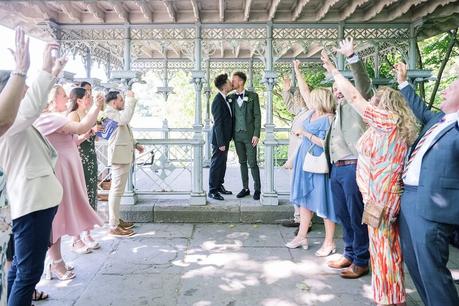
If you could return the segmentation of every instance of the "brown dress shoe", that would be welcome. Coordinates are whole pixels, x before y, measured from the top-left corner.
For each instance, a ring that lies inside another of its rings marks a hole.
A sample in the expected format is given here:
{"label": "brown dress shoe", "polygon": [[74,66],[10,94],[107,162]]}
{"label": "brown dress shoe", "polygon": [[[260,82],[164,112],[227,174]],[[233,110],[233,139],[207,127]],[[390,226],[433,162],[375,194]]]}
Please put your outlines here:
{"label": "brown dress shoe", "polygon": [[342,278],[349,279],[355,279],[368,274],[369,273],[369,269],[368,266],[364,267],[355,265],[356,264],[352,264],[351,266],[341,271],[340,275]]}
{"label": "brown dress shoe", "polygon": [[124,229],[131,229],[135,226],[134,223],[125,221],[121,219],[119,219],[119,226],[120,226]]}
{"label": "brown dress shoe", "polygon": [[109,234],[112,236],[117,237],[129,237],[135,234],[135,232],[134,231],[129,229],[125,229],[120,226],[116,226],[118,227],[109,230]]}
{"label": "brown dress shoe", "polygon": [[341,257],[341,258],[336,260],[332,260],[328,261],[328,267],[336,269],[340,269],[349,267],[352,263],[350,260],[345,257]]}

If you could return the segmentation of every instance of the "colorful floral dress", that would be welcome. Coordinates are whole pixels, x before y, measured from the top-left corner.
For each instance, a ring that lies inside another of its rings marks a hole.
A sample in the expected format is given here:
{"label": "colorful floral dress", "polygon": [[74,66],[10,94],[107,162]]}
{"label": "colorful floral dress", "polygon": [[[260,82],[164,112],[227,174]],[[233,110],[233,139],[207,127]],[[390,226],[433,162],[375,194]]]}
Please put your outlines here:
{"label": "colorful floral dress", "polygon": [[395,304],[405,302],[404,272],[399,235],[398,223],[394,222],[399,213],[401,193],[401,178],[404,159],[408,149],[407,144],[401,139],[396,125],[399,119],[397,115],[368,105],[363,115],[363,119],[369,125],[369,129],[363,134],[356,147],[359,153],[357,168],[357,183],[362,194],[365,206],[375,202],[386,206],[386,212],[383,217],[379,228],[368,227],[372,272],[372,284],[375,302],[379,304]]}
{"label": "colorful floral dress", "polygon": [[95,146],[95,142],[96,136],[94,135],[88,139],[83,142],[79,146],[79,151],[83,166],[84,173],[89,202],[92,208],[97,212],[97,191],[98,177],[97,156]]}
{"label": "colorful floral dress", "polygon": [[3,173],[0,168],[0,305],[6,305],[7,281],[6,274],[4,270],[6,259],[6,252],[11,231],[11,227],[10,212],[6,202],[6,184],[5,177]]}

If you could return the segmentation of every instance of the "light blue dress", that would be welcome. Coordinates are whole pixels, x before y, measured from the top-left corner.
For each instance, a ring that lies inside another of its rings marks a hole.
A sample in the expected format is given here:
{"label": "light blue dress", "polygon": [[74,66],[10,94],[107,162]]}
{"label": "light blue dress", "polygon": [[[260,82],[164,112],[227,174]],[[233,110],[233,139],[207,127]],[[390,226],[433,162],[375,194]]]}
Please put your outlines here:
{"label": "light blue dress", "polygon": [[[306,153],[311,149],[311,153],[315,156],[319,155],[323,152],[323,148],[313,144],[308,138],[304,137],[297,153],[293,165],[293,175],[291,187],[290,200],[295,206],[306,208],[315,213],[320,217],[325,218],[337,223],[337,219],[334,208],[331,191],[330,182],[328,174],[320,174],[307,172],[303,170],[303,164]],[[318,118],[311,122],[310,118],[314,112],[312,111],[306,117],[303,123],[303,129],[308,132],[322,139],[325,139],[327,132],[330,127],[328,116],[323,116]]]}

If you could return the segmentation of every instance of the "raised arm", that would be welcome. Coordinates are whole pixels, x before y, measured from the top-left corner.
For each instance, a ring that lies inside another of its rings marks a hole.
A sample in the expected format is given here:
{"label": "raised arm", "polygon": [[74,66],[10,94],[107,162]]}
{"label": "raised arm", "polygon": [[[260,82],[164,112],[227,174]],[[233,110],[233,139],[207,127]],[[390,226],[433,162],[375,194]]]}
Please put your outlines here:
{"label": "raised arm", "polygon": [[414,88],[408,83],[407,78],[407,65],[403,63],[399,63],[395,65],[395,69],[397,81],[399,85],[399,89],[418,120],[425,124],[432,119],[435,115],[434,111],[429,110],[427,106],[423,100],[416,94]]}
{"label": "raised arm", "polygon": [[309,99],[310,91],[309,87],[306,82],[302,74],[300,69],[301,65],[301,62],[298,60],[294,60],[293,63],[294,68],[296,77],[298,82],[298,85],[301,95],[306,102]]}
{"label": "raised arm", "polygon": [[351,37],[343,40],[339,43],[339,48],[336,48],[336,52],[341,54],[346,57],[349,66],[354,78],[356,88],[365,99],[370,99],[372,95],[373,90],[371,80],[369,77],[368,73],[358,55],[354,51],[354,47],[353,38]]}
{"label": "raised arm", "polygon": [[341,91],[347,102],[351,104],[358,113],[362,116],[368,103],[364,97],[360,93],[352,84],[352,83],[343,76],[330,60],[325,50],[322,50],[321,57],[324,67],[329,73],[333,75],[337,88]]}
{"label": "raised arm", "polygon": [[283,80],[283,88],[282,95],[283,101],[288,111],[292,114],[296,114],[295,109],[294,96],[291,91],[291,80],[290,78],[286,76]]}
{"label": "raised arm", "polygon": [[99,111],[103,107],[104,99],[102,96],[98,96],[95,104],[91,108],[84,118],[80,121],[70,121],[59,130],[59,132],[67,134],[76,134],[81,135],[86,133],[95,125]]}
{"label": "raised arm", "polygon": [[13,124],[16,118],[25,87],[25,78],[30,66],[29,39],[25,39],[25,35],[22,28],[17,28],[15,40],[16,48],[15,52],[10,49],[16,62],[16,68],[10,77],[5,87],[1,90],[0,97],[0,136],[4,134]]}
{"label": "raised arm", "polygon": [[45,50],[44,57],[43,69],[27,91],[25,96],[21,103],[16,120],[9,130],[3,136],[11,136],[31,126],[40,115],[42,111],[46,106],[48,102],[48,95],[52,87],[56,83],[56,78],[63,69],[67,61],[65,58],[54,59],[52,55],[53,50],[57,50],[58,46],[54,44],[49,44]]}

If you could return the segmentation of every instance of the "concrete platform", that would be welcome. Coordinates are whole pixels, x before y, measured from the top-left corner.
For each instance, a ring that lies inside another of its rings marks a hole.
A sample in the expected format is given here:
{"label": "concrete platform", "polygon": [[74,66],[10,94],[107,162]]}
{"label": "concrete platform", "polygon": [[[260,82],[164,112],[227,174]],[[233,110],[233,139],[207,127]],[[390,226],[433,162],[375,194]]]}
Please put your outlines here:
{"label": "concrete platform", "polygon": [[[281,199],[279,206],[266,206],[262,205],[257,201],[250,199],[237,200],[234,195],[234,200],[227,196],[228,200],[222,201],[210,201],[206,206],[196,206],[190,205],[186,199],[160,199],[152,197],[141,197],[136,205],[121,205],[121,217],[127,220],[142,223],[154,222],[157,223],[258,223],[275,224],[292,217],[294,209],[287,199]],[[107,202],[99,202],[98,207],[99,212],[107,221]]]}
{"label": "concrete platform", "polygon": [[[137,234],[131,238],[118,239],[106,236],[106,228],[96,229],[92,235],[100,242],[102,247],[90,254],[78,255],[70,252],[70,239],[64,238],[62,247],[64,260],[75,266],[76,278],[68,281],[42,280],[37,288],[50,294],[48,301],[33,303],[39,306],[127,306],[153,305],[158,306],[190,305],[195,306],[221,305],[230,306],[275,306],[320,305],[346,306],[351,305],[373,305],[370,275],[354,280],[344,280],[338,275],[339,271],[327,267],[327,261],[340,255],[335,254],[326,258],[315,257],[314,253],[320,246],[324,237],[323,226],[316,224],[309,236],[310,250],[288,249],[283,245],[293,237],[293,229],[277,225],[255,224],[195,224],[158,223],[154,224],[139,224],[136,228]],[[406,272],[407,302],[408,306],[422,305],[408,274]],[[459,250],[451,248],[449,268],[459,269]],[[335,234],[338,252],[342,252],[341,230],[339,226]]]}

